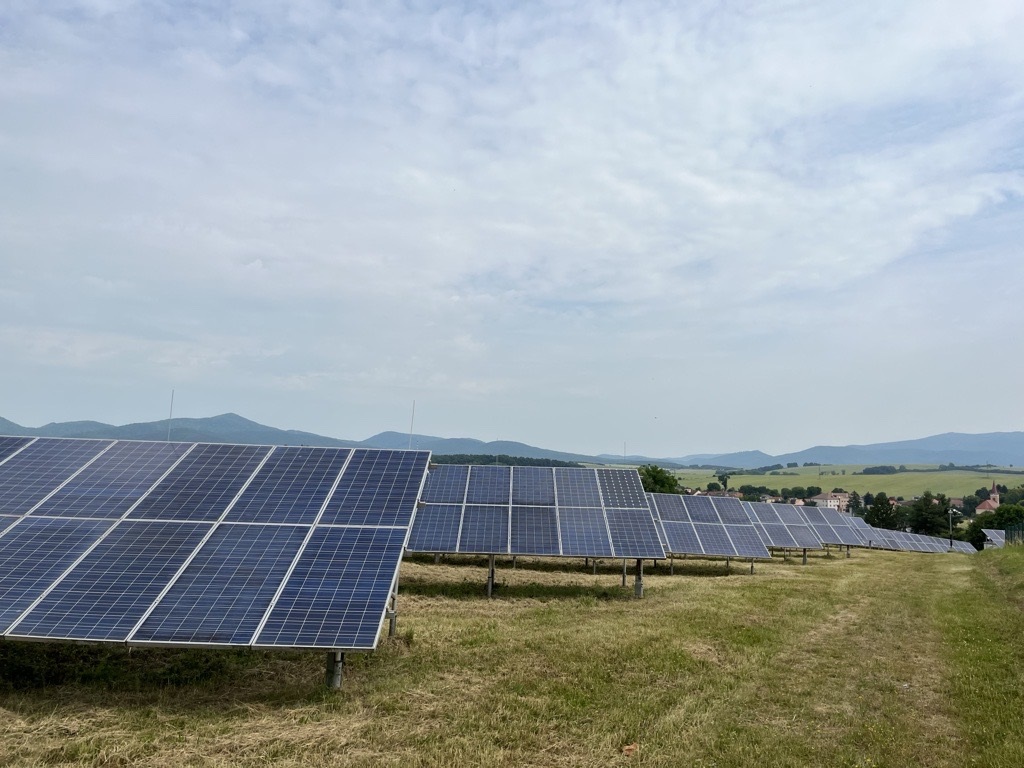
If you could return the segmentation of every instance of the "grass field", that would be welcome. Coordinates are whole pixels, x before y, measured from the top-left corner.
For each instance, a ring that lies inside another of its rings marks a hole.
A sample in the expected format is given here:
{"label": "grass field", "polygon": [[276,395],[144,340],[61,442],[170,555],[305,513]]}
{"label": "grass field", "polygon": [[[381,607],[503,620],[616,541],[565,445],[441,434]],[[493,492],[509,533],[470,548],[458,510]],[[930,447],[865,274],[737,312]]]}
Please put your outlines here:
{"label": "grass field", "polygon": [[[1024,760],[1024,551],[1010,549],[969,556],[855,551],[853,558],[815,556],[806,567],[796,559],[760,565],[754,576],[739,568],[726,575],[722,563],[677,562],[676,574],[647,569],[643,601],[620,587],[620,569],[613,566],[594,575],[565,561],[499,569],[497,598],[483,598],[484,561],[435,565],[425,559],[403,563],[399,635],[374,654],[354,657],[341,692],[324,689],[320,655],[102,651],[84,683],[9,690],[0,695],[0,765],[585,766],[810,766],[1020,766]],[[44,666],[62,646],[7,644],[20,664]],[[166,687],[160,682],[175,665],[205,674],[206,682]],[[11,674],[9,657],[0,674]]]}
{"label": "grass field", "polygon": [[[745,475],[738,472],[730,475],[729,486],[734,489],[746,484],[776,488],[817,485],[827,492],[838,486],[849,492],[856,491],[860,494],[885,491],[888,495],[910,499],[929,490],[936,494],[942,493],[950,497],[963,497],[983,487],[990,488],[993,482],[1012,488],[1024,485],[1024,474],[1012,474],[993,469],[991,473],[962,470],[949,470],[930,472],[907,472],[890,475],[854,475],[864,469],[864,465],[838,465],[823,467],[801,467],[782,470],[797,475]],[[693,488],[705,488],[709,482],[717,482],[715,470],[679,470],[674,473],[683,485]]]}

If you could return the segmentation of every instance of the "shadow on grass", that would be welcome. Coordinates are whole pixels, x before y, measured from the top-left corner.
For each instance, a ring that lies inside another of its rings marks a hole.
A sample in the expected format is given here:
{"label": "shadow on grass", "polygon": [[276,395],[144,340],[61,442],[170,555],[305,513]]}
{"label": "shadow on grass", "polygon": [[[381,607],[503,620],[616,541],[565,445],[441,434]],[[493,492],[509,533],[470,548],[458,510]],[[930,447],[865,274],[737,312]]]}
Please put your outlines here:
{"label": "shadow on grass", "polygon": [[[497,571],[492,599],[578,600],[583,599],[608,600],[634,600],[632,576],[626,587],[584,584],[553,584],[529,583],[510,585],[503,578],[503,571]],[[486,589],[486,574],[480,579],[466,579],[462,581],[435,581],[418,577],[404,577],[399,584],[400,594],[428,597],[443,597],[462,600],[487,600]]]}

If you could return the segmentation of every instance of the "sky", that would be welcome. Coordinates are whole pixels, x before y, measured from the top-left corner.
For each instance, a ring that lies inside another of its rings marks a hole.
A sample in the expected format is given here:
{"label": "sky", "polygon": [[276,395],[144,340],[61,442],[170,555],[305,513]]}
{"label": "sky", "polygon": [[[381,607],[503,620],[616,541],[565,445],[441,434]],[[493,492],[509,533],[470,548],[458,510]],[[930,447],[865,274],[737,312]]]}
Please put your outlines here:
{"label": "sky", "polygon": [[939,433],[1024,430],[1024,5],[1018,1],[694,2],[240,2],[10,1],[0,4],[0,415],[25,426],[86,418],[116,424],[167,419],[173,389],[176,418],[233,412],[272,426],[356,440],[391,429],[417,434],[520,441],[554,450],[670,457],[755,449],[777,454],[809,447],[908,439]]}

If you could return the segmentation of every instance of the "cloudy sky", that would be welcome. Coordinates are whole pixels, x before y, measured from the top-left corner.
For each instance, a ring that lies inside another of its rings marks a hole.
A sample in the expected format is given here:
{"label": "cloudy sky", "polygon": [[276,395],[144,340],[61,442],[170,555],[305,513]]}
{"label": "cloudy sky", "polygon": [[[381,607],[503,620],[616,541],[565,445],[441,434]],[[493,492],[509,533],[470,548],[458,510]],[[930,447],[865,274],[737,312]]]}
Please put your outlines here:
{"label": "cloudy sky", "polygon": [[756,448],[775,453],[807,447],[911,438],[948,431],[1024,430],[1024,6],[1017,0],[690,2],[244,2],[12,1],[0,5],[0,415],[27,426],[85,418],[120,424],[166,418],[172,388],[177,417],[234,412],[267,424],[360,440],[382,430],[408,431],[413,400],[418,433],[521,441],[560,450],[675,456]]}

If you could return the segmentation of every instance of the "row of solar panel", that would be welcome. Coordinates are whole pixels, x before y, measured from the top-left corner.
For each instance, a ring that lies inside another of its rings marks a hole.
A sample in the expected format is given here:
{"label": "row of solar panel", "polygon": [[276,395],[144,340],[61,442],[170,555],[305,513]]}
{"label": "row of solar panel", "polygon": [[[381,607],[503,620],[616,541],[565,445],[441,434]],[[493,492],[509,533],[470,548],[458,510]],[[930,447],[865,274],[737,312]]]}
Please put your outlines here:
{"label": "row of solar panel", "polygon": [[431,470],[422,496],[426,503],[451,504],[593,508],[646,509],[647,505],[639,475],[634,471],[607,469],[448,465],[439,465]]}
{"label": "row of solar panel", "polygon": [[546,507],[425,504],[417,512],[408,544],[409,551],[418,552],[590,557],[617,557],[629,559],[663,559],[666,555],[649,510],[566,507]]}
{"label": "row of solar panel", "polygon": [[158,644],[367,649],[374,647],[398,569],[430,454],[423,452],[16,438],[0,438],[0,633],[13,638],[95,640]]}
{"label": "row of solar panel", "polygon": [[1005,546],[1006,534],[1004,530],[994,529],[982,529],[986,537],[985,546],[987,548],[1001,548]]}

